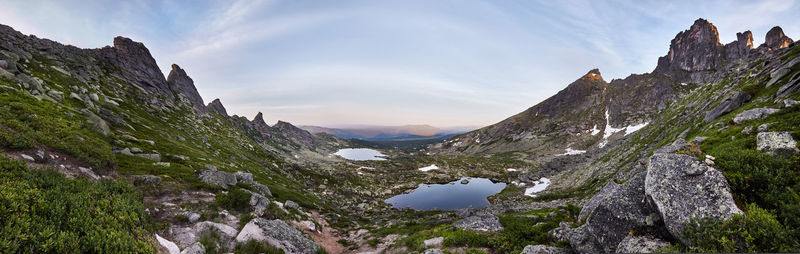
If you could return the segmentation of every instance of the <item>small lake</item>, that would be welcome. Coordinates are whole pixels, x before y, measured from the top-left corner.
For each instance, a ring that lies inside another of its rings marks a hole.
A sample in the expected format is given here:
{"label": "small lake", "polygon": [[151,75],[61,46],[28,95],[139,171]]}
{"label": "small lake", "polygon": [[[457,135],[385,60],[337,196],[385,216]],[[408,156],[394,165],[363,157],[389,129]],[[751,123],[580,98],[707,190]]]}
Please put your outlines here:
{"label": "small lake", "polygon": [[[463,178],[456,181],[445,184],[420,184],[416,189],[409,193],[397,195],[384,201],[396,208],[408,208],[416,210],[431,210],[435,208],[442,210],[456,210],[469,207],[478,209],[486,207],[489,205],[487,197],[500,192],[506,187],[506,183],[495,183],[488,179],[482,178]],[[462,184],[463,179],[468,179],[468,183]]]}
{"label": "small lake", "polygon": [[385,155],[378,151],[373,149],[363,148],[347,148],[345,149],[341,149],[337,151],[334,155],[340,156],[348,160],[360,161],[375,160],[386,160]]}

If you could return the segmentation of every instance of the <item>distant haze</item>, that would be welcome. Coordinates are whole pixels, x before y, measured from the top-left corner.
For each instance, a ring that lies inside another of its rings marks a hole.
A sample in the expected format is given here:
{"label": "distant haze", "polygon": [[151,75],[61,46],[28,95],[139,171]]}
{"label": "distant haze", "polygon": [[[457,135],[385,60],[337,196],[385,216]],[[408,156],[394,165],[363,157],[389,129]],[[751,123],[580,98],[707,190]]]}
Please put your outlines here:
{"label": "distant haze", "polygon": [[299,127],[313,133],[326,133],[344,138],[372,139],[379,138],[392,138],[413,136],[428,137],[464,133],[480,127],[459,127],[439,128],[428,125],[414,125],[392,126],[348,125],[350,126],[336,127],[308,126],[301,126]]}
{"label": "distant haze", "polygon": [[756,45],[763,43],[765,34],[773,25],[781,25],[788,36],[800,40],[799,5],[795,0],[756,1],[544,1],[438,1],[420,0],[398,1],[173,1],[27,0],[23,1],[4,1],[0,10],[0,22],[26,33],[86,48],[96,48],[111,44],[114,36],[122,35],[142,42],[150,49],[163,71],[168,71],[171,63],[178,63],[192,77],[206,103],[219,97],[230,113],[252,118],[260,110],[268,122],[283,120],[299,125],[337,126],[349,124],[396,125],[423,123],[435,126],[483,126],[494,123],[534,105],[557,92],[592,68],[598,68],[608,80],[653,70],[658,57],[667,54],[670,40],[702,16],[717,26],[723,44],[733,41],[737,32],[752,30]]}

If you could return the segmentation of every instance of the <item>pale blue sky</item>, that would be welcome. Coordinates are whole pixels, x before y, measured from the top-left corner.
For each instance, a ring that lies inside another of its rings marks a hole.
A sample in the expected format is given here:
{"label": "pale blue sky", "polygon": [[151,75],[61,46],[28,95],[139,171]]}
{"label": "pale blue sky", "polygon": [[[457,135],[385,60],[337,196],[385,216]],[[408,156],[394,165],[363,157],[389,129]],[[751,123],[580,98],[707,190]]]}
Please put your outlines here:
{"label": "pale blue sky", "polygon": [[592,68],[599,68],[606,80],[652,71],[658,57],[666,54],[671,39],[701,16],[718,26],[722,43],[734,41],[736,31],[753,30],[756,45],[763,43],[765,34],[773,25],[780,25],[789,37],[800,38],[800,2],[789,0],[763,1],[452,1],[244,1],[81,1],[1,0],[0,22],[23,32],[85,48],[96,48],[111,44],[113,36],[122,35],[145,43],[165,72],[173,62],[186,69],[206,102],[219,97],[230,113],[252,117],[261,110],[268,122],[282,120],[294,123],[333,126],[351,124],[430,124],[438,126],[477,125],[492,124],[529,107],[557,92]]}

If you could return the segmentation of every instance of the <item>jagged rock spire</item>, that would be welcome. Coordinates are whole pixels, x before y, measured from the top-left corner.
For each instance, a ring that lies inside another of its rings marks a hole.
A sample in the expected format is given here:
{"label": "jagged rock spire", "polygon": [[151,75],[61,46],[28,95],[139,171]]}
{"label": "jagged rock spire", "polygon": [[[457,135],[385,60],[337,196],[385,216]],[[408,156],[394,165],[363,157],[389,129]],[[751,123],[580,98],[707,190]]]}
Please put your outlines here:
{"label": "jagged rock spire", "polygon": [[255,128],[261,131],[264,131],[269,130],[270,126],[264,121],[262,112],[258,112],[257,114],[251,122],[252,122]]}
{"label": "jagged rock spire", "polygon": [[174,97],[167,84],[165,77],[147,48],[141,42],[137,42],[125,37],[119,36],[114,38],[113,47],[106,47],[101,50],[99,56],[108,62],[113,64],[121,70],[121,78],[129,82],[137,85],[149,92],[165,96],[170,99]]}
{"label": "jagged rock spire", "polygon": [[198,112],[203,113],[208,112],[202,98],[199,94],[191,78],[187,75],[185,71],[176,64],[172,64],[172,69],[168,75],[167,80],[168,85],[171,91],[179,97],[186,98]]}
{"label": "jagged rock spire", "polygon": [[775,26],[767,32],[765,39],[765,43],[762,45],[769,49],[774,50],[784,48],[789,46],[793,41],[792,39],[785,35],[781,27]]}
{"label": "jagged rock spire", "polygon": [[737,33],[737,40],[725,45],[726,55],[728,59],[736,59],[743,58],[747,57],[750,52],[754,47],[753,43],[753,39],[752,32],[748,30],[748,31]]}
{"label": "jagged rock spire", "polygon": [[211,102],[206,106],[209,112],[213,112],[221,115],[228,118],[228,114],[225,108],[222,104],[220,100],[220,99],[217,98]]}
{"label": "jagged rock spire", "polygon": [[723,58],[724,54],[724,47],[719,41],[719,35],[716,27],[705,19],[700,18],[696,20],[690,29],[680,32],[676,36],[671,42],[669,51],[667,55],[659,58],[658,65],[654,72],[663,73],[669,73],[676,70],[693,72],[698,71],[702,71],[715,69],[719,65]]}

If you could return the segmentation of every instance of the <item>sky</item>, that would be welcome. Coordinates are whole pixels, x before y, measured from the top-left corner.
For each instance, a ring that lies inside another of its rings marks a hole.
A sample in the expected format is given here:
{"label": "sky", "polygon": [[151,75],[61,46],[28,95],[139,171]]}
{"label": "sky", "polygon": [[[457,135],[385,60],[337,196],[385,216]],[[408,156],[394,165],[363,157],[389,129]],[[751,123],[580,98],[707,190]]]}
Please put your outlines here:
{"label": "sky", "polygon": [[192,78],[205,103],[219,97],[229,113],[251,118],[262,111],[267,122],[287,121],[299,125],[319,125],[324,126],[429,124],[441,127],[490,125],[522,111],[551,96],[593,68],[599,68],[606,81],[654,70],[658,57],[667,53],[671,39],[701,17],[710,20],[719,30],[722,44],[734,41],[736,32],[752,30],[756,46],[763,43],[766,31],[778,24],[790,38],[800,39],[800,3],[795,0],[756,1],[644,1],[640,0],[512,1],[447,0],[283,1],[254,0],[200,1],[0,0],[0,22],[25,33],[84,48],[98,48],[112,44],[114,37],[119,35],[143,42],[149,49],[163,71],[168,72],[172,63],[179,64]]}

